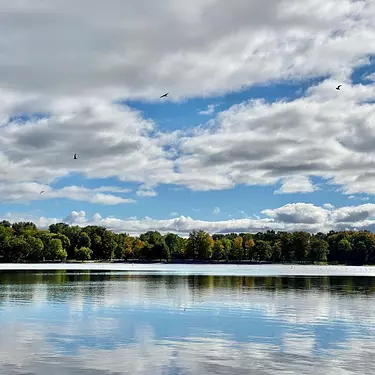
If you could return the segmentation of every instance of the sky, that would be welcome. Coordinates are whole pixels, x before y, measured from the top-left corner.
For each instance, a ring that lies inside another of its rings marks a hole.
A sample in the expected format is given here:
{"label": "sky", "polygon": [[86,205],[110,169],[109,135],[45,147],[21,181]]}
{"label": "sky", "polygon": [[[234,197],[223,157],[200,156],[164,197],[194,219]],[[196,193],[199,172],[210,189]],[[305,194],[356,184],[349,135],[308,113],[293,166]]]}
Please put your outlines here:
{"label": "sky", "polygon": [[150,230],[174,232],[186,237],[192,229],[202,229],[212,233],[305,230],[311,232],[350,229],[375,229],[375,35],[375,2],[368,0],[252,0],[203,0],[155,2],[151,0],[53,0],[45,1],[16,0],[0,3],[0,219],[35,222],[41,229],[61,220],[72,225],[102,225],[111,230],[135,235]]}

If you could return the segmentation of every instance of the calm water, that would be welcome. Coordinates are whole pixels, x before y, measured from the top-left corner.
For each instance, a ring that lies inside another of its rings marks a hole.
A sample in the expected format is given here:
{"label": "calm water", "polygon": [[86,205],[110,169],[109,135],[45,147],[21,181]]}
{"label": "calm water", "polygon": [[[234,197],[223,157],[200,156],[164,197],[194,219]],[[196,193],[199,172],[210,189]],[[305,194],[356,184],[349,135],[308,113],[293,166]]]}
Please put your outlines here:
{"label": "calm water", "polygon": [[124,271],[0,271],[0,374],[12,375],[131,374],[170,375],[201,374],[375,374],[375,278],[352,276],[284,276],[280,277],[248,276],[180,275],[166,272],[133,273]]}

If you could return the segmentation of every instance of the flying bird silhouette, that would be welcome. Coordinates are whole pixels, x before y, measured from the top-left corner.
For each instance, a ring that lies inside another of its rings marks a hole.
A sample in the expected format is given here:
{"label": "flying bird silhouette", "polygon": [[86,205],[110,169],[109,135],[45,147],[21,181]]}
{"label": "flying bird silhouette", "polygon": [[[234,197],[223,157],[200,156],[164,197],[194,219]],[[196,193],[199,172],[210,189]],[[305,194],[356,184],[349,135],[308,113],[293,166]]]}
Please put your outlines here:
{"label": "flying bird silhouette", "polygon": [[44,191],[43,189],[40,193],[40,194],[44,193]]}
{"label": "flying bird silhouette", "polygon": [[160,96],[160,98],[167,97],[167,95],[170,93],[165,93],[164,95]]}
{"label": "flying bird silhouette", "polygon": [[74,155],[74,159],[77,159],[77,157],[75,153]]}
{"label": "flying bird silhouette", "polygon": [[340,88],[342,85],[341,84],[337,86],[336,89],[336,90],[340,90]]}

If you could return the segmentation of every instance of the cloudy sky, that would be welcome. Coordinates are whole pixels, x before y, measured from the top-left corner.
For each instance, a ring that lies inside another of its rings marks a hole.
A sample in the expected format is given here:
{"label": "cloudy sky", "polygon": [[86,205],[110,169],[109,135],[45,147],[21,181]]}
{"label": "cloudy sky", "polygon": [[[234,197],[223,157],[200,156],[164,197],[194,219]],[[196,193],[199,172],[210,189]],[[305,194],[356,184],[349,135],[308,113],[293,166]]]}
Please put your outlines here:
{"label": "cloudy sky", "polygon": [[[373,229],[375,222],[375,149],[375,2],[368,0],[252,0],[194,0],[187,2],[172,0],[157,2],[149,0],[53,0],[45,1],[16,0],[0,3],[0,217],[11,221],[32,220],[43,228],[58,220],[80,225],[95,224],[134,234],[148,230],[172,231],[185,235],[194,227],[213,232],[275,230],[307,230],[312,232],[351,228]],[[168,91],[168,98],[158,98]],[[334,89],[342,83],[340,92]]]}

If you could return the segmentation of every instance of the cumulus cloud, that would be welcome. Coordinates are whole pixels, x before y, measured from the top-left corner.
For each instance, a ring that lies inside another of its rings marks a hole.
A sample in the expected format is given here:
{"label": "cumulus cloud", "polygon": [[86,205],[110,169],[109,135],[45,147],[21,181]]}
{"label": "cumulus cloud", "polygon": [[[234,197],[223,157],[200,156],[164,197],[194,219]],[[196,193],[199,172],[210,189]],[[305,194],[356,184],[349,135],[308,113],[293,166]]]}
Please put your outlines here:
{"label": "cumulus cloud", "polygon": [[55,199],[56,198],[64,198],[79,201],[85,201],[98,204],[109,205],[114,205],[128,203],[135,203],[135,199],[124,198],[110,194],[103,194],[103,192],[124,193],[131,192],[131,189],[124,189],[119,187],[109,186],[103,186],[91,189],[79,186],[68,186],[57,189],[47,185],[40,184],[33,182],[24,182],[20,183],[0,183],[0,193],[2,201],[16,203],[26,203],[31,201]]}
{"label": "cumulus cloud", "polygon": [[142,188],[136,192],[136,195],[142,197],[152,197],[157,196],[157,192],[156,191],[151,189],[146,189]]}
{"label": "cumulus cloud", "polygon": [[218,107],[218,104],[210,104],[208,105],[206,110],[202,110],[198,112],[199,114],[204,115],[210,115],[214,113],[216,107]]}
{"label": "cumulus cloud", "polygon": [[[371,171],[375,157],[373,150],[375,132],[372,125],[374,117],[375,84],[352,84],[350,78],[354,68],[370,63],[368,56],[375,53],[375,3],[367,1],[329,0],[324,2],[285,0],[268,2],[236,0],[230,5],[224,0],[182,3],[176,0],[169,0],[157,7],[149,0],[142,0],[130,5],[114,0],[106,2],[82,0],[78,8],[73,1],[53,0],[32,5],[23,1],[0,5],[0,42],[2,49],[0,66],[0,182],[49,184],[72,173],[80,173],[89,178],[109,178],[147,184],[136,193],[140,197],[156,195],[154,188],[159,184],[179,185],[194,190],[227,190],[239,184],[265,186],[283,183],[277,193],[310,192],[315,190],[310,178],[316,176],[341,187],[343,194],[375,193],[375,175]],[[170,100],[226,94],[257,83],[272,83],[278,80],[297,80],[310,77],[329,77],[322,82],[308,88],[303,97],[292,101],[283,100],[271,104],[261,100],[253,100],[229,107],[205,125],[188,131],[160,132],[154,122],[128,106],[116,104],[120,98],[158,100],[161,93],[170,91]],[[38,112],[45,114],[42,118],[35,117],[26,121],[14,121],[14,116]],[[119,197],[101,196],[97,191],[96,201],[126,203]],[[344,84],[341,91],[333,90],[338,83]],[[78,154],[78,160],[71,159],[74,153]]]}
{"label": "cumulus cloud", "polygon": [[326,232],[333,230],[369,230],[375,228],[375,204],[368,204],[335,208],[326,208],[304,203],[295,203],[272,209],[266,209],[261,212],[265,217],[253,217],[248,216],[244,218],[216,221],[207,221],[194,219],[188,216],[181,216],[158,220],[150,217],[121,219],[112,216],[102,217],[98,212],[91,217],[87,216],[85,211],[72,211],[66,218],[54,218],[40,217],[34,214],[9,213],[1,218],[11,222],[20,221],[34,221],[38,227],[44,229],[53,223],[63,221],[69,224],[82,226],[95,225],[103,226],[117,233],[122,232],[138,235],[150,230],[157,230],[164,234],[171,232],[187,237],[193,229],[201,229],[212,234],[217,233],[246,232],[253,233],[270,230],[281,231],[307,231],[311,233]]}
{"label": "cumulus cloud", "polygon": [[375,72],[372,73],[368,74],[365,74],[363,77],[364,80],[375,82]]}
{"label": "cumulus cloud", "polygon": [[367,197],[360,197],[352,195],[348,196],[348,199],[354,200],[358,200],[367,201],[371,198]]}
{"label": "cumulus cloud", "polygon": [[316,186],[314,186],[310,179],[303,176],[292,176],[294,177],[286,178],[284,179],[282,184],[280,188],[273,193],[276,194],[280,194],[301,193],[310,193],[318,189]]}
{"label": "cumulus cloud", "polygon": [[[34,7],[23,1],[17,2],[17,6],[1,4],[1,42],[3,54],[0,60],[0,85],[6,89],[33,95],[36,91],[48,95],[104,95],[157,99],[166,88],[176,97],[211,94],[240,89],[244,86],[273,79],[333,74],[340,76],[374,48],[374,35],[373,26],[374,6],[370,1],[330,0],[323,5],[315,0],[307,0],[303,3],[293,0],[272,1],[266,5],[260,0],[249,3],[243,0],[235,0],[230,6],[223,0],[186,3],[182,8],[179,0],[168,0],[156,8],[150,0],[140,0],[129,5],[115,0],[103,4],[99,1],[81,0],[79,8],[72,0],[54,0],[50,2],[40,2]],[[325,64],[321,63],[321,56],[325,56]],[[147,23],[147,29],[138,26]]]}

